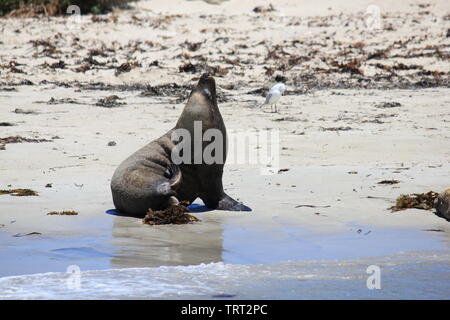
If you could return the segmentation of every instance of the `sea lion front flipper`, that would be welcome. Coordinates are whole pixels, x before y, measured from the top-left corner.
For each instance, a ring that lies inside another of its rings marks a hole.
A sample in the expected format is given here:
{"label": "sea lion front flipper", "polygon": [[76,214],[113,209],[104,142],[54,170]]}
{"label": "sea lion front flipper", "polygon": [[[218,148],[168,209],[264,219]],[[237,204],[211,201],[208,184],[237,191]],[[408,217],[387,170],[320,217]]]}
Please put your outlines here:
{"label": "sea lion front flipper", "polygon": [[220,210],[233,211],[251,211],[253,210],[249,207],[235,200],[226,194],[224,194],[224,197],[220,200],[216,209]]}
{"label": "sea lion front flipper", "polygon": [[169,181],[171,189],[176,189],[180,184],[182,180],[182,173],[178,165],[174,164],[169,164],[164,172],[164,176],[169,179]]}

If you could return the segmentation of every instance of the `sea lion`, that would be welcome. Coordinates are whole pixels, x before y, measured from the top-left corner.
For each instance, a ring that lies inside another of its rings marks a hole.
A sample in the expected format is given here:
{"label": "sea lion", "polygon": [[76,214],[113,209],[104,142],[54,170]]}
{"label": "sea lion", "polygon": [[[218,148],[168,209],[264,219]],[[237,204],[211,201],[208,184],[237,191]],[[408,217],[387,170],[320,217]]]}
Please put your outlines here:
{"label": "sea lion", "polygon": [[450,221],[450,188],[447,189],[441,193],[440,193],[435,202],[435,207],[437,211],[438,215],[439,215],[445,218]]}
{"label": "sea lion", "polygon": [[[222,182],[223,168],[226,157],[226,128],[217,105],[215,79],[205,72],[201,77],[197,85],[191,92],[187,103],[175,126],[165,134],[137,151],[122,162],[115,171],[111,181],[111,186],[113,201],[116,209],[129,215],[140,217],[144,216],[149,208],[153,210],[162,210],[181,201],[193,202],[196,198],[200,197],[208,208],[235,211],[251,211],[250,208],[236,201],[224,192]],[[209,163],[202,158],[200,162],[193,160],[199,155],[201,156],[208,145],[207,141],[202,141],[201,150],[195,149],[193,136],[198,133],[198,124],[201,125],[201,137],[209,129],[215,130],[221,134],[223,138],[220,145],[223,153],[223,161],[218,163]],[[182,154],[187,161],[179,163],[173,163],[173,152],[184,140],[174,141],[180,131],[190,134],[193,138],[190,144],[185,141],[187,145],[192,145],[190,154]]]}

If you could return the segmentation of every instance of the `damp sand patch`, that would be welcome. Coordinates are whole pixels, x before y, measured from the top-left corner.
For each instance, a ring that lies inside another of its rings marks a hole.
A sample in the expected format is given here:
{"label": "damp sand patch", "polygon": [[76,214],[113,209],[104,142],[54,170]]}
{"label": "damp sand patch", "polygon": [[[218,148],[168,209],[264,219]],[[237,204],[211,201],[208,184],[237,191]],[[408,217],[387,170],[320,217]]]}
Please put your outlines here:
{"label": "damp sand patch", "polygon": [[149,209],[146,215],[143,219],[144,224],[154,225],[177,224],[188,224],[201,221],[201,220],[187,213],[189,211],[188,207],[189,203],[187,202],[181,202],[177,205],[173,205],[168,208],[164,210],[156,211]]}

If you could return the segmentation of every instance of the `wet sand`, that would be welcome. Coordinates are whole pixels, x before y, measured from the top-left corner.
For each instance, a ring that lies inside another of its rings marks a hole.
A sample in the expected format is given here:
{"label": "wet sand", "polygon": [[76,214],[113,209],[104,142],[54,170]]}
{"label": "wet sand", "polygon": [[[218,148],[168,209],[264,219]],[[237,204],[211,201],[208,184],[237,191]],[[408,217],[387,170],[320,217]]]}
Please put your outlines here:
{"label": "wet sand", "polygon": [[[449,67],[448,58],[435,56],[440,52],[448,53],[448,39],[441,36],[449,21],[442,20],[439,26],[421,19],[416,27],[415,16],[434,15],[443,20],[442,2],[437,1],[425,9],[410,1],[386,14],[394,21],[405,19],[417,29],[417,43],[398,47],[398,52],[375,63],[417,65],[408,71],[402,67],[377,76],[365,71],[372,62],[366,56],[385,44],[382,32],[373,35],[373,43],[362,51],[354,47],[348,57],[365,56],[360,72],[342,72],[342,66],[321,67],[320,54],[332,60],[340,56],[331,42],[320,47],[318,58],[284,71],[268,72],[264,67],[282,69],[283,58],[267,58],[271,48],[295,38],[305,41],[305,50],[314,50],[310,42],[330,35],[349,15],[356,19],[366,4],[363,0],[357,7],[315,11],[311,5],[288,11],[289,1],[280,1],[277,12],[254,16],[252,1],[242,22],[243,30],[213,31],[216,27],[231,28],[239,18],[239,12],[232,0],[216,7],[199,1],[189,2],[194,13],[185,12],[179,18],[177,9],[164,8],[163,2],[144,1],[137,4],[143,8],[152,2],[151,11],[141,10],[117,12],[119,23],[89,21],[81,27],[87,31],[77,35],[84,49],[73,45],[73,32],[62,28],[63,19],[0,21],[7,36],[1,45],[0,66],[15,60],[23,73],[12,73],[9,67],[0,69],[0,120],[14,126],[0,126],[0,137],[17,136],[52,141],[36,143],[7,143],[0,152],[0,188],[29,188],[38,192],[40,196],[18,197],[0,194],[0,255],[2,259],[0,277],[49,272],[65,272],[68,265],[77,264],[83,271],[125,268],[209,264],[223,262],[226,268],[265,268],[275,263],[274,271],[293,275],[282,261],[333,261],[338,264],[346,259],[367,259],[373,264],[387,262],[385,256],[394,256],[404,268],[422,255],[431,263],[448,264],[450,224],[430,211],[412,209],[396,212],[388,210],[400,194],[441,191],[450,186],[450,90],[447,84]],[[230,163],[225,167],[224,184],[227,192],[254,209],[251,213],[204,211],[201,202],[192,211],[202,222],[183,226],[147,226],[139,219],[114,215],[109,183],[115,168],[125,157],[171,128],[184,107],[185,99],[199,72],[179,72],[179,67],[189,62],[199,64],[200,58],[195,56],[208,56],[208,64],[216,67],[220,109],[230,133],[246,129],[280,129],[280,169],[289,169],[272,175],[261,175],[260,166]],[[217,62],[243,43],[256,44],[271,25],[281,27],[295,19],[296,14],[310,24],[311,35],[292,34],[296,29],[275,33],[287,38],[270,38],[267,51],[264,46],[238,51],[239,64]],[[288,91],[279,104],[280,114],[256,107],[264,101],[262,95],[279,74],[287,77]],[[109,39],[117,39],[116,54],[93,56],[105,66],[82,61],[89,49],[98,48]],[[47,53],[30,42],[54,35],[58,29],[64,36],[50,38],[60,52]],[[115,75],[116,70],[129,52],[143,66]],[[354,25],[348,27],[342,46],[360,41],[364,34]],[[262,287],[253,292],[254,296],[287,298],[274,289]],[[96,105],[100,99],[117,94],[119,103],[112,108]],[[420,297],[416,286],[406,286],[409,291],[403,295],[391,292],[385,297]],[[407,28],[396,27],[389,40],[408,38]],[[448,295],[449,287],[440,287],[437,282],[429,282],[437,291],[428,298]],[[75,210],[77,216],[47,216],[48,211]],[[413,281],[429,271],[423,263],[417,266],[416,275],[404,278]],[[288,45],[289,55],[274,52],[288,59],[305,51]],[[198,26],[198,15],[209,15],[202,22],[205,32],[194,32],[192,26]],[[60,70],[43,65],[57,62],[63,58],[67,66]],[[203,42],[199,49],[194,51],[177,44]],[[226,46],[219,41],[201,42],[210,36],[228,38]],[[427,56],[426,45],[444,45]],[[159,12],[163,12],[167,19],[152,27]],[[398,180],[399,184],[383,185],[377,183],[388,178]],[[153,41],[159,44],[142,44],[142,51],[136,49],[136,41]],[[301,285],[288,298],[302,298]],[[86,62],[90,70],[83,72],[74,70]],[[180,295],[160,297],[200,297],[186,292]],[[333,290],[327,292],[323,283],[322,297],[331,297]],[[15,109],[32,110],[30,114],[16,113]],[[36,55],[32,62],[24,63],[31,53]],[[317,74],[310,82],[301,76]],[[175,57],[184,51],[192,58]],[[333,25],[316,25],[324,19]],[[226,74],[220,75],[220,68],[230,68]],[[438,76],[423,69],[444,72]],[[251,291],[239,297],[252,298]],[[6,277],[0,285],[11,285]],[[368,295],[359,291],[361,297],[381,297]],[[159,66],[147,66],[157,59]],[[150,15],[148,21],[138,15]],[[26,79],[33,84],[20,85]],[[112,14],[100,17],[111,19]],[[154,32],[143,32],[150,27]]]}

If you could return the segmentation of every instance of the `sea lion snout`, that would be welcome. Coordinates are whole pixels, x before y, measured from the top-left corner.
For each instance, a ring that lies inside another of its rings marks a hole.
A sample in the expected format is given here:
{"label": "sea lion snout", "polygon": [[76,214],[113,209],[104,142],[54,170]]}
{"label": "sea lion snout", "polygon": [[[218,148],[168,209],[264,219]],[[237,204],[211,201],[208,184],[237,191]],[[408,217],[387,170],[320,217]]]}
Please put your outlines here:
{"label": "sea lion snout", "polygon": [[214,78],[207,73],[204,73],[200,78],[196,88],[194,91],[200,92],[203,95],[207,97],[212,101],[215,101],[216,97],[216,86]]}

